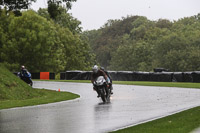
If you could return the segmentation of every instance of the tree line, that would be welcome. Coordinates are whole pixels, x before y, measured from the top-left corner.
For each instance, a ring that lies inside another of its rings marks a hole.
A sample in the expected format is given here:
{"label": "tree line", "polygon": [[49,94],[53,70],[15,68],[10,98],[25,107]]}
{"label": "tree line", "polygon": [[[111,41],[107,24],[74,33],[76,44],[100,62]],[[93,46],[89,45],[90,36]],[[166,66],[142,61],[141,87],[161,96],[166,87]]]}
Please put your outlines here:
{"label": "tree line", "polygon": [[18,71],[21,65],[25,65],[29,71],[34,72],[47,71],[54,72],[58,72],[68,70],[89,70],[95,61],[95,56],[91,53],[91,49],[89,44],[87,38],[81,34],[82,31],[80,26],[81,22],[68,13],[68,8],[58,5],[56,11],[60,12],[56,16],[52,17],[48,10],[49,9],[39,9],[37,12],[32,10],[20,11],[21,15],[16,15],[14,11],[10,10],[6,7],[0,9],[0,62],[7,66],[11,71]]}
{"label": "tree line", "polygon": [[110,70],[114,70],[143,71],[151,71],[155,68],[165,68],[171,71],[200,71],[200,14],[194,16],[182,18],[177,21],[170,21],[166,19],[160,19],[156,21],[152,21],[143,16],[128,16],[121,19],[113,20],[108,20],[101,28],[97,30],[85,31],[83,34],[89,38],[90,45],[96,55],[97,61],[103,66]]}
{"label": "tree line", "polygon": [[[72,2],[76,2],[76,0],[47,0],[48,8],[44,9],[40,9],[36,12],[31,10],[23,10],[29,8],[32,2],[36,2],[36,0],[2,0],[0,3],[0,62],[3,62],[10,70],[15,71],[22,65],[28,66],[29,70],[34,72],[45,71],[49,71],[56,72],[68,70],[89,70],[93,64],[98,64],[110,70],[146,71],[151,71],[155,68],[160,67],[168,69],[171,71],[200,71],[200,14],[189,17],[182,18],[177,21],[170,21],[166,19],[160,19],[156,21],[153,21],[143,16],[129,16],[114,20],[108,20],[100,29],[87,31],[83,32],[80,26],[81,22],[68,13],[72,6]],[[66,5],[63,7],[63,3]]]}

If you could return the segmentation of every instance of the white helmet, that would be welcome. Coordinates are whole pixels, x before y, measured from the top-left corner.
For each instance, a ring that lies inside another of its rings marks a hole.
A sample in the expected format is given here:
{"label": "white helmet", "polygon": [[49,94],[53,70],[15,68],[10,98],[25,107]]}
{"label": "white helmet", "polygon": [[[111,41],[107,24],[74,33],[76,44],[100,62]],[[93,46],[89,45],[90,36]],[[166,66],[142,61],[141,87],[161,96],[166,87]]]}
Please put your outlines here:
{"label": "white helmet", "polygon": [[99,66],[95,65],[94,66],[92,69],[93,72],[96,73],[98,72],[98,67]]}
{"label": "white helmet", "polygon": [[25,66],[23,65],[22,64],[21,69],[25,69]]}

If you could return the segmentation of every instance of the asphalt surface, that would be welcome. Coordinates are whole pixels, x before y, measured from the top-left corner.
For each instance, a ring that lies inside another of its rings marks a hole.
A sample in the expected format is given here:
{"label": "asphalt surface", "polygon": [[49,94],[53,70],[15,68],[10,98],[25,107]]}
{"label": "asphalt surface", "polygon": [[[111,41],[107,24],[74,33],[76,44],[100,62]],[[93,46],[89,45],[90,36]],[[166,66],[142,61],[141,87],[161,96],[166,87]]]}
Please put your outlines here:
{"label": "asphalt surface", "polygon": [[188,109],[193,107],[200,106],[200,89],[190,89],[178,88],[158,87],[137,86],[125,85],[114,85],[114,95],[112,96],[111,103],[107,104],[102,104],[102,101],[96,97],[98,95],[92,89],[92,85],[85,83],[77,83],[55,82],[44,82],[38,81],[34,83],[34,88],[44,88],[53,90],[57,90],[60,88],[61,91],[67,91],[79,94],[81,98],[74,100],[42,105],[28,107],[8,109],[0,110],[0,133],[96,133],[107,132],[134,125],[152,120],[172,114],[184,110]]}

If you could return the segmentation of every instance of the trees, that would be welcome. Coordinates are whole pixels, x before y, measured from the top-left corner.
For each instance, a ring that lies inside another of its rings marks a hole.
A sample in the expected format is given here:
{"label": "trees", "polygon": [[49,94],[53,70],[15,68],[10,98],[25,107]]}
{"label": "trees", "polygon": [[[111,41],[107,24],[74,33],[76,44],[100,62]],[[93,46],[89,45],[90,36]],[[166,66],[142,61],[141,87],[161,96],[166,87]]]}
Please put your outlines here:
{"label": "trees", "polygon": [[9,36],[7,41],[5,43],[4,41],[3,51],[3,55],[4,61],[10,64],[13,63],[20,65],[21,64],[28,66],[31,71],[45,71],[46,68],[50,69],[52,66],[57,65],[56,60],[53,55],[51,54],[56,52],[56,49],[53,49],[53,48],[55,44],[53,43],[55,39],[54,34],[56,30],[50,22],[49,22],[32,11],[26,11],[28,12],[24,12],[22,16],[13,18],[10,23],[8,32]]}
{"label": "trees", "polygon": [[11,18],[12,20],[14,16],[12,12],[10,12],[7,16],[7,11],[4,9],[0,9],[0,62],[3,62],[3,56],[2,58],[3,54],[2,56],[4,42],[8,41],[7,40],[8,35],[7,30],[8,32],[8,26],[11,20]]}
{"label": "trees", "polygon": [[55,23],[56,23],[63,27],[68,28],[73,34],[78,33],[80,33],[82,29],[80,26],[81,22],[72,16],[71,14],[67,13],[67,9],[63,7],[60,6],[59,8],[60,14],[58,15],[57,16],[55,20],[54,19]]}
{"label": "trees", "polygon": [[138,18],[138,16],[128,16],[127,18],[123,18],[123,20],[110,20],[100,29],[96,31],[95,30],[91,31],[87,31],[87,33],[82,33],[87,35],[89,39],[90,43],[94,53],[96,54],[96,58],[99,63],[106,68],[110,65],[110,61],[112,57],[113,52],[115,52],[121,43],[124,34],[130,34],[131,29],[133,28],[132,23],[132,22]]}
{"label": "trees", "polygon": [[135,41],[129,41],[129,42],[120,46],[119,47],[115,53],[114,52],[111,60],[111,64],[109,67],[110,69],[115,70],[119,70],[138,71],[149,71],[152,69],[151,66],[151,60],[152,55],[150,46],[149,45],[149,44],[144,41],[137,42]]}
{"label": "trees", "polygon": [[[63,7],[61,7],[60,5],[58,9],[60,13],[58,14],[57,15],[57,16],[53,21],[61,26],[65,28],[68,28],[71,32],[75,34],[76,33],[80,33],[82,29],[80,26],[81,22],[72,16],[71,14],[67,13],[67,9]],[[49,13],[47,9],[41,9],[41,8],[38,10],[38,14],[43,17],[47,19],[47,20],[51,20],[50,14]]]}
{"label": "trees", "polygon": [[50,16],[52,19],[56,19],[57,16],[61,14],[61,10],[60,12],[59,8],[62,4],[63,3],[67,4],[66,5],[67,10],[68,9],[71,9],[72,5],[71,3],[77,1],[75,0],[48,0],[48,11],[50,15]]}
{"label": "trees", "polygon": [[[22,12],[22,16],[16,17],[12,15],[8,16],[6,13],[0,15],[2,21],[0,21],[0,41],[1,61],[7,65],[10,70],[17,71],[20,65],[26,65],[31,72],[47,71],[56,72],[67,70],[87,70],[91,66],[91,62],[93,62],[93,54],[90,54],[91,51],[87,40],[82,37],[79,33],[74,31],[74,33],[66,26],[61,25],[50,19],[49,20],[39,15],[32,10]],[[45,14],[43,9],[41,13],[45,16],[49,14]],[[70,20],[67,22],[70,23]]]}
{"label": "trees", "polygon": [[9,11],[13,11],[14,12],[16,16],[20,16],[21,14],[20,10],[23,9],[28,9],[28,8],[31,4],[32,2],[36,2],[36,0],[1,0],[0,3],[0,5],[7,7]]}
{"label": "trees", "polygon": [[8,7],[9,11],[14,11],[24,9],[28,9],[28,8],[31,4],[32,2],[36,2],[36,0],[1,0],[0,5]]}
{"label": "trees", "polygon": [[87,31],[86,35],[88,36],[92,47],[100,64],[107,67],[108,69],[115,70],[143,71],[150,71],[157,67],[162,67],[170,70],[171,71],[195,71],[200,70],[199,49],[200,51],[200,26],[199,15],[195,15],[195,16],[183,18],[177,21],[171,22],[165,19],[160,19],[157,21],[149,21],[146,17],[138,16],[133,16],[114,21],[109,20],[109,22],[102,28],[98,30],[92,31]]}

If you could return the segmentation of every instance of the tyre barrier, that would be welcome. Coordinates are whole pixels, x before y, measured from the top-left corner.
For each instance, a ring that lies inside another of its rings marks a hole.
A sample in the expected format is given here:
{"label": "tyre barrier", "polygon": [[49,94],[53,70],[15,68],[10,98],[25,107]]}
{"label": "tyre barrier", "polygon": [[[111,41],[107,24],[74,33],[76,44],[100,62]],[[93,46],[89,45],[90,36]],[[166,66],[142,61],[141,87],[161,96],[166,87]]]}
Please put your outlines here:
{"label": "tyre barrier", "polygon": [[183,82],[193,82],[193,80],[192,73],[194,72],[184,72],[183,75]]}
{"label": "tyre barrier", "polygon": [[[123,71],[108,71],[113,81],[148,81],[165,82],[200,82],[200,71],[188,72],[141,72]],[[68,71],[64,72],[61,72],[60,75],[60,79],[63,80],[90,80],[91,78],[91,71]]]}
{"label": "tyre barrier", "polygon": [[175,82],[184,82],[183,76],[183,72],[174,72],[173,75],[172,81]]}
{"label": "tyre barrier", "polygon": [[198,72],[193,72],[192,74],[193,82],[197,82],[200,83],[200,71],[196,71]]}
{"label": "tyre barrier", "polygon": [[60,75],[60,80],[66,80],[66,73],[65,72],[61,72]]}
{"label": "tyre barrier", "polygon": [[163,68],[154,68],[154,72],[168,72],[170,70]]}
{"label": "tyre barrier", "polygon": [[[52,79],[50,80],[55,80],[55,73],[47,72],[38,72],[36,73],[31,73],[31,78],[34,79],[42,79],[47,80]],[[15,73],[16,77],[18,72],[15,72],[13,73],[14,75]]]}

